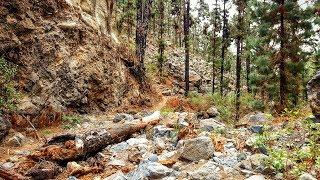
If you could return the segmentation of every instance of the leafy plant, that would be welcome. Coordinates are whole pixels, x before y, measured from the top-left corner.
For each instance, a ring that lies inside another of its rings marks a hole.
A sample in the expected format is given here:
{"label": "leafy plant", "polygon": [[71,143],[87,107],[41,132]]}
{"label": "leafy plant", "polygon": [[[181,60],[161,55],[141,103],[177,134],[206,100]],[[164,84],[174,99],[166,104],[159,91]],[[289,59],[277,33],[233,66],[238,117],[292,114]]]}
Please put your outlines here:
{"label": "leafy plant", "polygon": [[5,58],[0,57],[0,109],[12,111],[16,108],[16,102],[19,98],[19,93],[16,91],[15,86],[13,79],[16,73],[17,69],[17,68],[14,64],[10,63],[4,59]]}
{"label": "leafy plant", "polygon": [[275,149],[271,148],[269,151],[269,155],[267,159],[266,157],[266,164],[270,166],[271,168],[276,170],[277,172],[281,172],[286,168],[289,158],[287,151],[283,149]]}
{"label": "leafy plant", "polygon": [[76,126],[77,125],[82,123],[83,121],[82,117],[74,115],[65,115],[62,117],[62,121],[64,122],[63,128],[66,129],[70,129]]}

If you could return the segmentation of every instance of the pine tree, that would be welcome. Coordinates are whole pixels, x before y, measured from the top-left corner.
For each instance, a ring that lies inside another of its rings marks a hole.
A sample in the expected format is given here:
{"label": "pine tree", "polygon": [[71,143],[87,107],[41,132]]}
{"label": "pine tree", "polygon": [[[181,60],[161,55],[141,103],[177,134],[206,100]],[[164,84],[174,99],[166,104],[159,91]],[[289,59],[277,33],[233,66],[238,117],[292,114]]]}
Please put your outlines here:
{"label": "pine tree", "polygon": [[190,0],[185,0],[184,5],[184,33],[185,51],[185,96],[187,96],[189,91],[189,39],[190,17]]}
{"label": "pine tree", "polygon": [[145,85],[145,69],[144,62],[145,50],[147,43],[147,38],[149,21],[151,16],[151,11],[153,0],[138,0],[136,1],[137,13],[136,42],[136,55],[139,61],[138,63],[139,63],[137,67],[137,73],[143,86]]}
{"label": "pine tree", "polygon": [[164,33],[164,25],[165,27],[164,22],[164,0],[159,0],[159,6],[158,4],[159,14],[159,47],[159,52],[158,63],[160,75],[161,77],[163,73],[163,69],[164,53],[165,46]]}
{"label": "pine tree", "polygon": [[223,0],[223,27],[222,31],[223,36],[222,43],[221,62],[220,73],[220,93],[221,97],[223,95],[224,87],[224,70],[225,56],[227,48],[228,38],[229,34],[228,23],[228,18],[226,6],[227,0]]}

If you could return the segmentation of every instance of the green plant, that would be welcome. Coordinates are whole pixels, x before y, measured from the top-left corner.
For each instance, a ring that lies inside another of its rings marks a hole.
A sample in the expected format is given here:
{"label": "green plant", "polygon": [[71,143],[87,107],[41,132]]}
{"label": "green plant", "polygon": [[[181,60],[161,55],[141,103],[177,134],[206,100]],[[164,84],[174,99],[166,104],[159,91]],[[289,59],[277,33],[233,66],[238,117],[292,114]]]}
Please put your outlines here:
{"label": "green plant", "polygon": [[266,164],[270,166],[270,167],[278,172],[282,172],[286,167],[289,160],[289,157],[287,151],[283,149],[275,148],[270,148],[269,151],[269,155],[266,159]]}
{"label": "green plant", "polygon": [[79,124],[81,124],[83,120],[82,117],[74,115],[63,115],[62,120],[64,123],[63,128],[66,129],[70,129],[74,127]]}
{"label": "green plant", "polygon": [[13,79],[16,73],[17,69],[17,68],[14,64],[10,63],[4,59],[5,58],[0,57],[0,109],[12,111],[16,108],[16,102],[19,98],[19,93],[16,91],[15,86]]}
{"label": "green plant", "polygon": [[160,109],[160,114],[163,116],[167,116],[171,113],[175,111],[171,108],[166,106]]}

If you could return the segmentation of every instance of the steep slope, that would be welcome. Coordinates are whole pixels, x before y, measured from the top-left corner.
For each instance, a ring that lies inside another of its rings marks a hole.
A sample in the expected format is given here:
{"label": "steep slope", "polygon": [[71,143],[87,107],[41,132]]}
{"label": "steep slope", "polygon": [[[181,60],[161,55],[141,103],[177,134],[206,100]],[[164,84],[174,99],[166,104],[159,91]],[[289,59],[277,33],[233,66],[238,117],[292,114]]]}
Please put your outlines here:
{"label": "steep slope", "polygon": [[150,99],[146,94],[142,95],[134,73],[135,58],[123,45],[116,44],[117,40],[106,35],[109,18],[107,14],[108,0],[94,1],[58,0],[5,0],[0,2],[0,56],[19,66],[16,79],[18,83],[17,88],[26,94],[19,106],[21,110],[34,110],[49,104],[58,110],[75,109],[82,113],[110,110],[113,107],[150,104]]}

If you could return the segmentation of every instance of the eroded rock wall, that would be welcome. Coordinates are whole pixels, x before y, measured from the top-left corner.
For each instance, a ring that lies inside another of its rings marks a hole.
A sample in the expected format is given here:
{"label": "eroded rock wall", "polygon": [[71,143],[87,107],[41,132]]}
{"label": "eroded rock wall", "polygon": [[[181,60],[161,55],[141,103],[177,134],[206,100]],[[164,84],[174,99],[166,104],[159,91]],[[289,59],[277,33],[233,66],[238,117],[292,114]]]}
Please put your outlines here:
{"label": "eroded rock wall", "polygon": [[18,83],[17,88],[23,92],[22,102],[18,106],[22,109],[35,109],[50,103],[59,110],[70,108],[81,112],[104,111],[122,105],[139,104],[146,104],[146,100],[140,95],[139,86],[132,72],[135,62],[134,58],[124,46],[114,44],[107,34],[107,19],[108,0],[2,0],[0,4],[0,56],[18,65],[19,69],[16,79]]}

